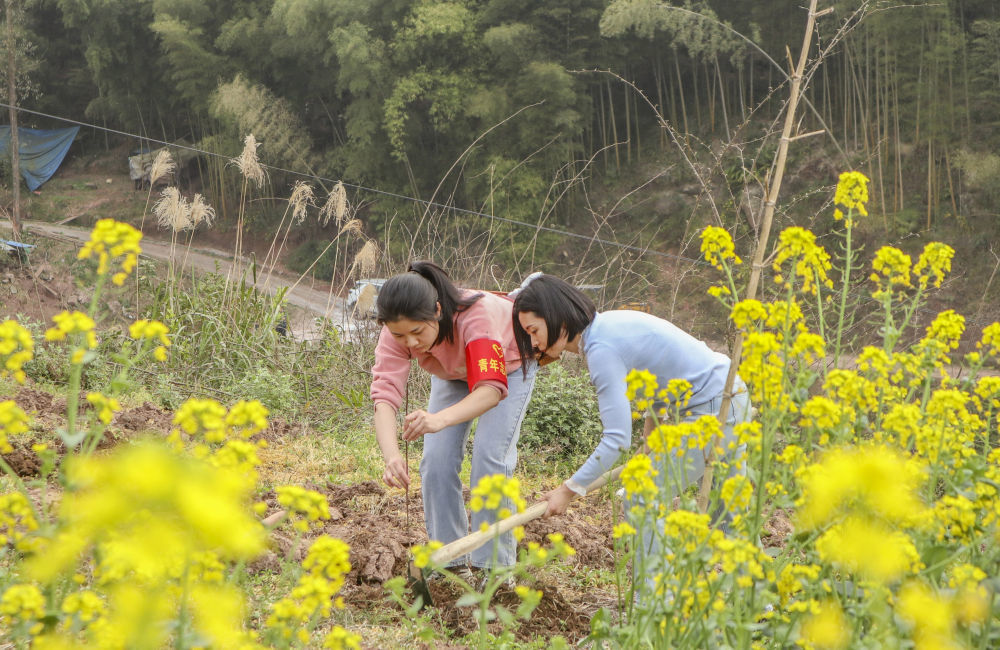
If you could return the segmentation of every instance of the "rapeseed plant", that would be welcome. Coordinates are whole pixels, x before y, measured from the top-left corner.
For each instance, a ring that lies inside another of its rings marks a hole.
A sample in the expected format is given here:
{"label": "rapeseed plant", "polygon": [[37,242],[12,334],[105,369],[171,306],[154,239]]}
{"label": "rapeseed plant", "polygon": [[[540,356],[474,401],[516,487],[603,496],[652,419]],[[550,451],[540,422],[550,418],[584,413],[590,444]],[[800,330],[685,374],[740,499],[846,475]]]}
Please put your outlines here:
{"label": "rapeseed plant", "polygon": [[[632,516],[613,532],[622,565],[633,561],[639,600],[623,599],[617,624],[596,624],[590,641],[661,647],[990,647],[997,638],[1000,607],[991,577],[1000,559],[1000,451],[995,433],[1000,409],[1000,379],[985,370],[1000,360],[1000,323],[985,326],[973,352],[964,355],[965,370],[957,375],[952,368],[968,322],[955,310],[943,310],[919,333],[913,325],[928,296],[951,272],[954,249],[938,241],[926,245],[916,261],[896,247],[880,247],[869,263],[870,292],[882,309],[878,341],[862,341],[856,358],[841,354],[842,333],[852,325],[848,298],[851,269],[860,266],[850,238],[859,218],[867,217],[867,178],[856,172],[841,174],[834,199],[834,217],[844,241],[838,260],[831,258],[808,230],[793,227],[780,234],[773,255],[775,296],[742,301],[731,279],[738,255],[726,232],[714,226],[704,229],[701,247],[707,261],[723,273],[724,282],[708,290],[727,307],[741,338],[740,373],[759,412],[754,421],[735,426],[732,447],[746,445],[747,477],[728,476],[713,487],[709,512],[698,512],[689,494],[675,499],[659,489],[654,458],[699,452],[688,444],[695,431],[658,422],[646,440],[651,452],[632,457],[622,475]],[[766,554],[757,545],[769,513],[780,509],[793,512],[794,532]],[[640,370],[627,379],[634,417],[655,417],[656,388]],[[655,535],[663,540],[658,558],[639,552]],[[832,291],[841,297],[832,315],[823,294]],[[729,467],[709,458],[724,478]],[[732,515],[717,519],[720,506]]]}
{"label": "rapeseed plant", "polygon": [[[267,427],[267,410],[257,401],[241,401],[228,409],[213,400],[190,399],[176,411],[168,444],[142,440],[99,457],[91,454],[120,406],[117,393],[131,367],[149,357],[162,362],[171,343],[168,327],[157,321],[141,320],[131,324],[123,353],[115,357],[121,368],[108,391],[90,391],[85,398],[92,405],[89,430],[75,431],[81,367],[96,360],[98,336],[94,312],[106,278],[120,285],[135,266],[140,233],[126,224],[101,220],[79,257],[97,259],[97,281],[89,312],[62,312],[45,335],[48,342],[68,344],[71,370],[67,402],[67,428],[58,432],[68,450],[61,458],[44,443],[31,446],[44,462],[43,478],[55,467],[63,493],[57,507],[50,508],[43,488],[41,508],[32,501],[24,484],[1,458],[0,467],[13,478],[19,489],[0,496],[0,546],[14,549],[14,567],[0,583],[0,639],[39,648],[72,648],[87,645],[116,648],[205,647],[263,648],[256,639],[273,631],[266,626],[259,632],[247,630],[246,595],[239,589],[245,564],[265,550],[267,530],[255,516],[257,449],[265,443],[251,440]],[[339,602],[334,599],[350,566],[345,543],[321,536],[299,570],[303,576],[291,595],[296,606],[310,611],[311,627],[298,626],[292,638],[269,638],[270,648],[302,643]],[[32,358],[34,344],[27,330],[12,320],[0,324],[0,357],[4,372],[23,382],[23,365]],[[8,451],[7,436],[27,432],[31,420],[11,399],[0,402],[0,451]],[[323,647],[358,648],[361,638],[337,626],[331,626]],[[309,504],[306,517],[321,518],[327,507],[322,495],[287,489]],[[90,445],[77,446],[89,434]]]}

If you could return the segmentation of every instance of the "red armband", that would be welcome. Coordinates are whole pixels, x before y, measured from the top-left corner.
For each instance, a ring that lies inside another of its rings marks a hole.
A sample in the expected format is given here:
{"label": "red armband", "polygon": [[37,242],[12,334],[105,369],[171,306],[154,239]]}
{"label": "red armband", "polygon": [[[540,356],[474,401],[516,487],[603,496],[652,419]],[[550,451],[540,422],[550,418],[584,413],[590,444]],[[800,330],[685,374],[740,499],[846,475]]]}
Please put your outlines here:
{"label": "red armband", "polygon": [[507,380],[503,346],[497,341],[486,339],[479,339],[469,343],[466,347],[466,357],[467,379],[470,392],[478,382],[485,380],[496,380],[507,386]]}

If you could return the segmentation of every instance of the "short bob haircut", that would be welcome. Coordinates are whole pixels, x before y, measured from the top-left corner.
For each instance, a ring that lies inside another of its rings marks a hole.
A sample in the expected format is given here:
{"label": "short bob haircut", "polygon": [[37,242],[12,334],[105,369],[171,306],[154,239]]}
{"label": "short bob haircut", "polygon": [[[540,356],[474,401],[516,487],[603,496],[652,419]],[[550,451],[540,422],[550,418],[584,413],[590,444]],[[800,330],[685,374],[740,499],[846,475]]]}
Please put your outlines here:
{"label": "short bob haircut", "polygon": [[[407,272],[390,278],[380,289],[376,303],[378,324],[384,325],[404,318],[415,321],[437,321],[440,325],[438,335],[433,345],[437,345],[444,341],[453,342],[455,318],[482,297],[482,292],[463,298],[460,290],[454,285],[445,271],[431,261],[414,261],[409,266]],[[441,311],[440,316],[436,313],[439,304]]]}
{"label": "short bob haircut", "polygon": [[[533,280],[516,294],[512,315],[514,335],[521,359],[537,358],[538,354],[532,347],[530,337],[521,325],[518,316],[522,312],[533,312],[545,321],[548,339],[546,347],[555,343],[564,331],[568,339],[572,339],[582,332],[596,317],[596,308],[592,301],[581,291],[558,277],[543,274]],[[527,372],[526,366],[522,366],[524,372]]]}

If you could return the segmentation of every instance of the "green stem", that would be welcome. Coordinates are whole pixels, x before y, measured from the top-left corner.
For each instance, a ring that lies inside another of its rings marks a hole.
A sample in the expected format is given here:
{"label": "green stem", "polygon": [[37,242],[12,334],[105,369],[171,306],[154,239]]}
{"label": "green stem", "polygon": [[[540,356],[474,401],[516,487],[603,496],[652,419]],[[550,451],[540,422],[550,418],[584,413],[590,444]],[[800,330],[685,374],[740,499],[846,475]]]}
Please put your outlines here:
{"label": "green stem", "polygon": [[847,297],[849,288],[853,254],[852,251],[852,227],[851,227],[853,212],[853,208],[850,208],[846,217],[847,228],[846,226],[845,266],[842,281],[841,294],[836,341],[834,355],[834,366],[838,366],[841,349],[842,337],[846,308]]}

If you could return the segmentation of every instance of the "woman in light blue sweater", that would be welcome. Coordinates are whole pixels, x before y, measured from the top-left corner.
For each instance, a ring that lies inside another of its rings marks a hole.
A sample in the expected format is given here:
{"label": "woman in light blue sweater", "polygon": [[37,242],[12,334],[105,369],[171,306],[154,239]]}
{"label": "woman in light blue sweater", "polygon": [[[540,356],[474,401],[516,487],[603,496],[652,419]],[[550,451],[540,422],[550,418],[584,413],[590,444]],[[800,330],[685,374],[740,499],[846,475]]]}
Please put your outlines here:
{"label": "woman in light blue sweater", "polygon": [[[564,351],[582,354],[597,392],[603,435],[596,449],[571,478],[542,497],[548,501],[547,516],[563,513],[571,500],[586,493],[586,487],[602,474],[624,460],[630,451],[632,428],[631,405],[626,393],[626,377],[632,369],[646,370],[655,375],[659,386],[663,389],[671,379],[685,379],[692,385],[690,400],[681,413],[685,421],[718,414],[730,362],[727,356],[713,351],[705,344],[667,321],[645,313],[629,310],[598,312],[587,296],[565,281],[551,275],[532,274],[514,294],[513,329],[521,358],[538,358],[541,364],[558,359]],[[750,418],[750,404],[744,384],[737,378],[721,446],[727,450],[735,472],[746,473],[741,463],[742,450],[734,444],[733,426]],[[688,450],[686,454],[673,456],[686,464],[686,477],[671,476],[669,485],[689,484],[700,479],[704,472],[704,456],[695,450]],[[660,486],[667,478],[666,468],[658,467],[659,474],[655,479]],[[655,423],[647,417],[645,431],[647,436]],[[671,409],[672,404],[656,404]]]}

